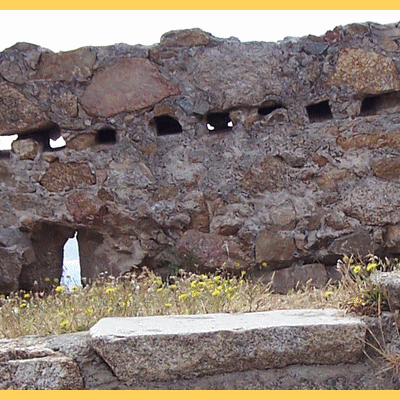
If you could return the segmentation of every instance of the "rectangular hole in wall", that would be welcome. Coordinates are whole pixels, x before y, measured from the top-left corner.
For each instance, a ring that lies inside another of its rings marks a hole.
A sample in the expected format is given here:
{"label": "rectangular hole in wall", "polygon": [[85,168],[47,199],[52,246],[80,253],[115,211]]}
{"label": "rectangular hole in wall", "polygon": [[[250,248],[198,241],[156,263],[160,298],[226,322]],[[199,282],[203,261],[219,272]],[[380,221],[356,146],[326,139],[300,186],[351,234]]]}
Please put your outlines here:
{"label": "rectangular hole in wall", "polygon": [[231,119],[230,120],[229,112],[219,112],[215,113],[211,113],[207,115],[207,127],[208,131],[213,133],[231,130],[233,127],[233,123]]}
{"label": "rectangular hole in wall", "polygon": [[391,113],[400,111],[400,92],[393,92],[372,96],[365,97],[362,101],[360,113],[361,116],[368,116],[375,115],[383,113]]}
{"label": "rectangular hole in wall", "polygon": [[168,115],[161,115],[163,116],[158,116],[154,118],[154,122],[156,127],[157,135],[160,136],[183,133],[182,132],[182,127],[178,120]]}
{"label": "rectangular hole in wall", "polygon": [[99,129],[96,133],[96,138],[95,140],[97,144],[108,144],[112,145],[116,143],[117,141],[117,134],[115,129],[111,127],[106,127]]}
{"label": "rectangular hole in wall", "polygon": [[309,119],[310,123],[319,122],[329,120],[333,118],[331,110],[329,105],[329,101],[325,100],[318,103],[312,104],[307,106],[306,109]]}

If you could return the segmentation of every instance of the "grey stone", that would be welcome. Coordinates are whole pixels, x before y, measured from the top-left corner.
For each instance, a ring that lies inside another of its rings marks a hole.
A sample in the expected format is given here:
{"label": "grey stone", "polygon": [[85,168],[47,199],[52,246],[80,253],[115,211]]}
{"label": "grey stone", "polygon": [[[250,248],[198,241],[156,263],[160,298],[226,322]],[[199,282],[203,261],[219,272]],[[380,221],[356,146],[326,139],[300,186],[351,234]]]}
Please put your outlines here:
{"label": "grey stone", "polygon": [[343,255],[366,255],[369,253],[373,253],[374,249],[374,244],[372,239],[368,232],[363,231],[359,231],[351,234],[344,237],[341,237],[333,241],[329,248],[329,252],[338,256]]}
{"label": "grey stone", "polygon": [[400,271],[394,271],[392,272],[382,272],[378,273],[377,277],[377,281],[383,286],[387,293],[388,300],[390,308],[393,312],[396,310],[400,310]]}
{"label": "grey stone", "polygon": [[282,269],[271,272],[265,272],[261,274],[261,279],[266,283],[271,283],[271,290],[275,293],[286,294],[291,290],[303,289],[307,286],[321,288],[325,286],[330,278],[323,264],[306,264],[308,265],[296,266]]}
{"label": "grey stone", "polygon": [[365,327],[357,318],[347,317],[335,310],[299,310],[295,311],[278,311],[243,314],[216,314],[184,316],[167,316],[124,318],[106,318],[101,320],[90,330],[91,344],[112,369],[118,379],[129,384],[138,381],[162,381],[182,378],[186,379],[221,373],[282,367],[295,364],[334,364],[359,361],[363,354]]}
{"label": "grey stone", "polygon": [[79,371],[78,365],[71,359],[61,354],[55,352],[42,346],[35,345],[27,346],[18,346],[12,341],[2,343],[0,354],[0,389],[37,390],[74,390],[83,389],[83,381]]}
{"label": "grey stone", "polygon": [[327,49],[330,46],[326,43],[322,42],[312,42],[304,45],[303,48],[306,53],[316,55],[320,55],[324,53]]}

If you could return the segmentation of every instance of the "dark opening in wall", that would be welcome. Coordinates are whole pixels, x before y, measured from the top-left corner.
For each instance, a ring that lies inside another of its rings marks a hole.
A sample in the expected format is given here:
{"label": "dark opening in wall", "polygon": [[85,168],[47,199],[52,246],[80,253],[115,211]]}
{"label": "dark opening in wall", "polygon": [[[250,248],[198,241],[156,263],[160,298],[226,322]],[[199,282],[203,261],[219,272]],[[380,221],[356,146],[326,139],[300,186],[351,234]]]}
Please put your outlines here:
{"label": "dark opening in wall", "polygon": [[[23,263],[19,279],[20,288],[28,291],[33,289],[38,290],[50,290],[52,286],[61,279],[63,267],[63,249],[65,244],[69,238],[73,237],[74,233],[74,229],[49,222],[41,222],[33,227],[30,239],[33,252],[28,263]],[[54,281],[56,278],[58,281]]]}
{"label": "dark opening in wall", "polygon": [[230,118],[229,113],[225,113],[222,112],[218,113],[212,113],[207,115],[207,128],[209,132],[218,132],[230,130],[233,128],[233,123]]}
{"label": "dark opening in wall", "polygon": [[258,114],[264,116],[265,116],[269,114],[275,110],[281,108],[285,108],[280,104],[275,102],[271,102],[271,103],[264,106],[258,109]]}
{"label": "dark opening in wall", "polygon": [[333,118],[329,104],[330,103],[326,100],[315,104],[312,104],[306,107],[307,112],[309,119],[310,123],[325,121]]}
{"label": "dark opening in wall", "polygon": [[113,128],[109,127],[105,127],[97,131],[96,136],[96,143],[99,144],[115,144],[117,140],[116,135],[116,130]]}
{"label": "dark opening in wall", "polygon": [[34,140],[39,143],[44,151],[57,151],[65,147],[65,142],[61,135],[61,128],[56,124],[52,123],[47,125],[40,129],[37,129],[29,133],[19,136],[21,139],[26,138],[30,138]]}
{"label": "dark opening in wall", "polygon": [[400,109],[400,92],[393,92],[391,93],[387,93],[375,96],[369,96],[363,99],[362,101],[360,115],[363,116],[369,116],[378,114],[382,111],[387,113],[399,111]]}
{"label": "dark opening in wall", "polygon": [[182,127],[180,123],[174,118],[168,115],[163,115],[154,118],[154,122],[156,127],[157,133],[159,136],[182,133]]}

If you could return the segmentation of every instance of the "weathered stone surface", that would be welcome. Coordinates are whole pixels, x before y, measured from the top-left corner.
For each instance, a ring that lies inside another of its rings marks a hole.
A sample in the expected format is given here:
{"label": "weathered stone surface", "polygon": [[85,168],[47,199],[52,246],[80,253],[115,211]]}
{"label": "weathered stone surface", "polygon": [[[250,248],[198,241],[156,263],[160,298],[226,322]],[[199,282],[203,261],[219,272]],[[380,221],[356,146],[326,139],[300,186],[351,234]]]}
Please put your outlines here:
{"label": "weathered stone surface", "polygon": [[372,168],[374,175],[381,179],[388,180],[398,180],[400,177],[400,158],[386,158],[373,163]]}
{"label": "weathered stone surface", "polygon": [[240,314],[214,314],[190,316],[168,316],[125,318],[106,318],[101,320],[90,330],[91,344],[112,369],[119,379],[129,384],[138,381],[162,381],[180,378],[192,378],[206,375],[254,369],[267,369],[296,364],[335,364],[345,362],[357,362],[362,357],[364,344],[365,327],[358,319],[340,316],[336,310],[298,310]]}
{"label": "weathered stone surface", "polygon": [[392,183],[389,185],[382,182],[371,180],[360,185],[351,190],[343,200],[342,205],[344,213],[349,216],[356,218],[365,224],[380,226],[388,224],[394,225],[400,222],[400,199],[398,195],[400,186]]}
{"label": "weathered stone surface", "polygon": [[256,240],[256,262],[259,263],[267,262],[271,267],[281,267],[290,265],[293,259],[296,248],[294,239],[283,235],[277,232],[269,231],[262,231],[258,233]]}
{"label": "weathered stone surface", "polygon": [[154,105],[167,97],[180,94],[179,89],[164,78],[153,64],[149,60],[140,58],[128,58],[120,60],[117,64],[96,73],[81,99],[81,103],[84,108],[90,115],[108,117],[115,115],[121,112],[129,112],[143,109]]}
{"label": "weathered stone surface", "polygon": [[[82,259],[86,273],[92,277],[105,270],[113,274],[146,264],[156,269],[164,267],[160,255],[175,249],[186,230],[212,235],[203,240],[210,245],[201,261],[203,268],[220,268],[223,263],[233,269],[252,267],[266,261],[275,269],[307,264],[312,260],[332,264],[350,236],[362,231],[370,234],[378,250],[394,252],[398,248],[390,227],[400,223],[398,166],[400,94],[397,74],[398,54],[393,52],[397,29],[395,25],[381,26],[366,24],[334,28],[321,37],[288,38],[278,43],[251,42],[243,43],[234,38],[220,39],[196,29],[165,34],[159,44],[148,47],[123,44],[105,47],[91,47],[57,55],[35,45],[19,44],[0,53],[0,98],[0,133],[20,135],[13,151],[0,151],[0,220],[3,227],[25,230],[35,251],[27,252],[20,278],[26,289],[38,276],[41,280],[47,273],[57,278],[62,268],[61,249],[70,231],[79,231],[80,240],[88,249]],[[57,237],[53,242],[37,227],[48,223]],[[53,151],[50,140],[62,135],[67,146]],[[259,243],[264,231],[272,233],[268,243]],[[46,256],[46,244],[32,241],[51,242],[52,255]],[[367,241],[358,238],[351,247],[361,246],[363,250]],[[32,144],[33,138],[40,146],[27,147],[16,151],[24,143]],[[68,197],[71,190],[82,194]],[[185,250],[197,248],[192,242]]]}
{"label": "weathered stone surface", "polygon": [[49,167],[41,179],[40,182],[48,191],[55,192],[71,190],[78,187],[81,185],[92,185],[96,183],[95,175],[92,172],[87,164],[71,162],[72,163],[64,163],[54,162]]}
{"label": "weathered stone surface", "polygon": [[400,133],[382,133],[373,133],[365,135],[356,135],[347,139],[343,137],[339,136],[337,139],[337,144],[344,150],[348,150],[354,148],[360,148],[377,149],[385,147],[394,148],[398,148],[400,145]]}
{"label": "weathered stone surface", "polygon": [[400,253],[400,227],[397,225],[389,225],[386,230],[384,237],[384,243],[388,250],[392,253]]}
{"label": "weathered stone surface", "polygon": [[363,231],[359,231],[333,241],[329,248],[329,252],[338,256],[343,255],[349,255],[353,254],[358,255],[366,255],[369,253],[373,253],[374,248],[374,244],[372,239],[368,232]]}
{"label": "weathered stone surface", "polygon": [[274,191],[285,186],[285,176],[286,168],[283,162],[278,157],[268,157],[263,162],[256,166],[252,166],[250,170],[246,173],[240,182],[241,185],[252,192]]}
{"label": "weathered stone surface", "polygon": [[45,127],[49,125],[50,121],[47,116],[40,108],[30,101],[16,89],[9,85],[1,81],[0,86],[0,97],[2,100],[0,104],[0,135],[5,135],[22,133]]}
{"label": "weathered stone surface", "polygon": [[392,90],[398,90],[400,87],[400,82],[398,78],[398,71],[392,59],[379,54],[361,49],[351,48],[346,48],[341,50],[340,54],[333,73],[329,78],[328,85],[349,85],[365,93],[379,93]]}
{"label": "weathered stone surface", "polygon": [[194,46],[207,45],[210,41],[210,36],[206,33],[200,29],[196,28],[194,29],[190,29],[175,31],[171,31],[166,33],[161,36],[160,40],[160,44],[166,47],[181,46],[188,46],[186,47]]}
{"label": "weathered stone surface", "polygon": [[31,139],[23,139],[21,140],[15,140],[12,144],[12,151],[17,155],[18,155],[21,160],[29,159],[30,160],[34,160],[37,154],[39,149],[39,145],[35,140]]}
{"label": "weathered stone surface", "polygon": [[201,268],[214,269],[222,268],[231,269],[242,269],[248,266],[248,260],[238,244],[236,240],[220,235],[205,233],[194,230],[187,230],[179,240],[176,247],[181,254],[193,253],[196,257],[198,266]]}
{"label": "weathered stone surface", "polygon": [[95,144],[96,135],[92,132],[93,133],[88,133],[77,136],[67,142],[66,145],[67,147],[77,151],[80,151],[92,146]]}
{"label": "weathered stone surface", "polygon": [[7,294],[14,291],[18,290],[19,284],[18,279],[21,272],[21,260],[19,256],[14,252],[6,249],[0,246],[0,294]]}
{"label": "weathered stone surface", "polygon": [[377,277],[378,282],[383,286],[387,293],[387,296],[391,311],[394,312],[397,310],[400,310],[400,271],[395,271],[391,272],[380,272]]}
{"label": "weathered stone surface", "polygon": [[0,351],[0,389],[25,390],[76,390],[83,389],[83,381],[79,371],[78,365],[71,359],[42,346],[37,346],[33,345],[24,347],[17,346],[11,341],[2,342],[2,347]]}
{"label": "weathered stone surface", "polygon": [[321,288],[327,284],[329,277],[327,272],[323,264],[309,264],[307,265],[290,267],[263,274],[261,278],[265,283],[270,282],[271,286],[271,290],[275,293],[286,294],[291,290],[295,290],[303,288],[307,286]]}
{"label": "weathered stone surface", "polygon": [[71,80],[84,81],[91,77],[93,66],[96,60],[96,55],[86,48],[81,48],[73,51],[54,53],[47,53],[43,54],[40,60],[37,71],[32,75],[31,79],[40,79],[52,81],[73,81]]}
{"label": "weathered stone surface", "polygon": [[96,198],[93,198],[82,192],[75,192],[68,196],[67,204],[67,208],[70,213],[73,217],[74,221],[78,223],[85,223],[94,222],[101,223],[102,219],[107,212],[106,207],[103,202]]}

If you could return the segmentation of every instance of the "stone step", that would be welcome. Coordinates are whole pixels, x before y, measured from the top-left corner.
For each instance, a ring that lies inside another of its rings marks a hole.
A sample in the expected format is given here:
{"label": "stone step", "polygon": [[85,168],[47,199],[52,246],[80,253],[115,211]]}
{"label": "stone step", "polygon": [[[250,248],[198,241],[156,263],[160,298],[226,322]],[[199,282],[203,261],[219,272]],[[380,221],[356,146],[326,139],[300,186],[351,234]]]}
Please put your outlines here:
{"label": "stone step", "polygon": [[90,331],[90,344],[111,368],[119,380],[128,384],[147,381],[169,381],[177,379],[187,379],[209,375],[258,369],[263,370],[297,364],[326,364],[355,363],[363,357],[364,341],[366,329],[363,323],[357,318],[350,317],[338,310],[283,310],[238,314],[219,314],[117,318],[106,318],[99,321]]}

